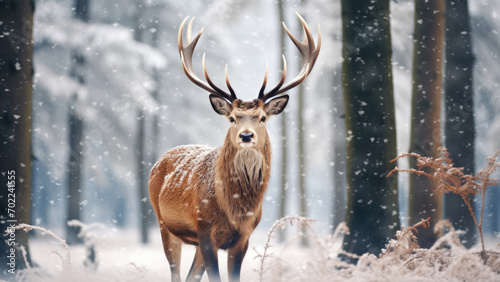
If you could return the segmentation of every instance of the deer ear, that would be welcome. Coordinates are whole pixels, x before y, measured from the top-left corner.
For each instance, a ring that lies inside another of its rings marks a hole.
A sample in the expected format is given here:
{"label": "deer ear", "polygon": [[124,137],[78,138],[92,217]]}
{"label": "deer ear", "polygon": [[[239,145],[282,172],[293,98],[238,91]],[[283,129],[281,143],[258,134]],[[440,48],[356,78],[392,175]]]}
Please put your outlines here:
{"label": "deer ear", "polygon": [[212,106],[215,112],[216,112],[220,115],[229,116],[231,112],[231,105],[228,101],[223,98],[213,94],[212,93],[209,97]]}
{"label": "deer ear", "polygon": [[268,102],[265,106],[265,112],[269,115],[277,115],[281,113],[284,109],[288,103],[289,97],[288,95],[283,95]]}

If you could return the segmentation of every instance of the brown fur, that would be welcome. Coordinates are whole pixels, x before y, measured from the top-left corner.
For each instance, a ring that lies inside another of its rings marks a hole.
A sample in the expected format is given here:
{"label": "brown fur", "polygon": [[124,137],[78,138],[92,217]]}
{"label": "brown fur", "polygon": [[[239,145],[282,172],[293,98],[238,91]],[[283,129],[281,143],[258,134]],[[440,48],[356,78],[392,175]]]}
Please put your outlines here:
{"label": "brown fur", "polygon": [[[231,116],[238,120],[229,129],[222,147],[212,148],[194,145],[177,147],[169,151],[156,163],[151,172],[149,185],[151,201],[160,225],[165,252],[171,266],[172,280],[180,280],[180,242],[199,246],[188,279],[194,279],[206,269],[211,279],[218,278],[217,248],[228,249],[229,255],[230,278],[238,280],[242,261],[248,246],[248,240],[251,234],[260,221],[262,214],[262,203],[270,176],[271,156],[271,146],[265,126],[265,122],[261,122],[261,118],[268,115],[263,102],[259,100],[248,102],[237,100],[231,104]],[[249,148],[238,145],[240,132],[253,132],[255,145]]]}
{"label": "brown fur", "polygon": [[[270,174],[271,151],[269,141],[268,144],[264,146],[262,152],[256,150],[251,148],[236,149],[227,145],[223,147],[220,158],[217,164],[216,183],[221,184],[216,187],[216,198],[220,207],[226,215],[229,221],[237,228],[250,229],[247,232],[251,233],[261,219],[254,216],[261,214],[262,204]],[[252,217],[256,220],[255,225],[246,226],[245,223],[252,223]]]}
{"label": "brown fur", "polygon": [[[263,83],[257,99],[249,102],[245,102],[237,98],[229,82],[226,71],[225,78],[229,93],[215,86],[209,78],[203,61],[203,69],[207,83],[197,78],[192,65],[192,55],[202,31],[191,42],[188,35],[187,45],[183,45],[183,30],[187,17],[181,24],[178,35],[178,47],[183,69],[188,78],[198,86],[211,93],[208,98],[215,112],[226,117],[231,123],[223,146],[213,149],[200,146],[181,146],[166,153],[158,162],[153,169],[150,176],[150,197],[159,222],[165,252],[171,268],[172,281],[180,281],[180,241],[190,244],[198,245],[192,267],[188,275],[188,281],[201,279],[201,275],[207,270],[210,281],[220,281],[217,257],[217,248],[228,249],[228,268],[230,280],[239,280],[242,262],[248,247],[249,236],[258,224],[262,215],[262,203],[270,175],[271,155],[271,147],[265,125],[268,117],[282,113],[288,102],[290,96],[281,94],[301,83],[310,72],[318,56],[321,44],[321,35],[318,28],[318,45],[316,49],[310,30],[301,16],[297,13],[306,35],[302,42],[296,39],[284,25],[285,30],[301,53],[303,66],[298,76],[285,84],[286,74],[286,62],[283,56],[283,71],[280,83],[270,91],[265,92],[268,75],[267,68]],[[192,19],[186,33],[191,34]]]}

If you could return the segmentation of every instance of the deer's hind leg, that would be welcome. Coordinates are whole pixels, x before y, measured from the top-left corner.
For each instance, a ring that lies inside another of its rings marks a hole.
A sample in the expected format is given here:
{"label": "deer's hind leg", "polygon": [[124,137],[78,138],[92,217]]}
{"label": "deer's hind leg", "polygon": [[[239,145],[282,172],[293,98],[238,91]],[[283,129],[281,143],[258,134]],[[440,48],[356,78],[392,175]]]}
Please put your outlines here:
{"label": "deer's hind leg", "polygon": [[164,223],[160,223],[160,228],[163,245],[164,251],[170,266],[171,276],[171,282],[181,282],[180,269],[182,244],[181,240],[168,231]]}

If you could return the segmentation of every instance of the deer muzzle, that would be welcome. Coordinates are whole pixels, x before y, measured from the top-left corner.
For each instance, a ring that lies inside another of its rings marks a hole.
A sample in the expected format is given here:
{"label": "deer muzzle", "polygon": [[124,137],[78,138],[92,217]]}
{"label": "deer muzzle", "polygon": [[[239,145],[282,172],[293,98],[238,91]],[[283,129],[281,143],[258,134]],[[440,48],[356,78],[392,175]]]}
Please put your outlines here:
{"label": "deer muzzle", "polygon": [[253,132],[246,130],[241,132],[240,132],[238,136],[239,136],[238,144],[242,147],[246,147],[247,148],[252,147],[255,145],[256,141],[256,136]]}

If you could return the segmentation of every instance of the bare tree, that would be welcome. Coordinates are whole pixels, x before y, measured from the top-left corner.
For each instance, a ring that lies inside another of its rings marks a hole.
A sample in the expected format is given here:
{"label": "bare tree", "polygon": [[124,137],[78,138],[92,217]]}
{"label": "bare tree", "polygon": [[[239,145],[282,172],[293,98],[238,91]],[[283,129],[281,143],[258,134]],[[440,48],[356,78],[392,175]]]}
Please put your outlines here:
{"label": "bare tree", "polygon": [[[279,218],[282,218],[286,216],[287,188],[288,190],[288,163],[287,136],[287,115],[284,111],[281,115],[281,181],[280,197],[279,214]],[[285,54],[286,52],[286,34],[284,30],[280,28],[280,53]],[[284,12],[285,8],[284,4],[282,0],[278,0],[277,4],[278,4],[279,19],[280,23],[284,22]],[[279,241],[283,242],[285,241],[284,232],[279,232]]]}
{"label": "bare tree", "polygon": [[[413,90],[410,151],[426,156],[438,158],[440,153],[437,149],[441,146],[441,101],[442,81],[443,47],[444,39],[445,7],[444,0],[436,0],[434,1],[415,1],[414,45],[413,66]],[[433,191],[437,185],[436,181],[425,177],[412,174],[409,181],[409,224],[412,225],[418,222],[423,218],[431,217],[431,221],[437,221],[442,217],[441,206],[441,201]],[[420,246],[426,248],[430,247],[437,240],[432,228],[426,228],[420,232],[418,237]]]}
{"label": "bare tree", "polygon": [[[137,184],[140,213],[140,221],[141,243],[149,243],[148,220],[148,210],[150,206],[147,188],[147,164],[145,143],[146,137],[146,118],[145,111],[142,105],[139,105],[137,109],[137,119],[136,152],[136,160],[138,177],[137,178]],[[142,18],[145,8],[145,4],[143,0],[136,0],[136,8],[134,32],[134,38],[136,41],[143,42],[143,36],[142,32],[145,28],[142,22]]]}
{"label": "bare tree", "polygon": [[[465,173],[473,175],[475,169],[474,152],[475,136],[474,111],[472,79],[474,58],[473,58],[469,19],[468,0],[447,0],[446,5],[446,25],[445,40],[446,44],[445,77],[445,143],[448,150],[457,167],[463,167]],[[463,201],[457,194],[445,194],[444,199],[444,216],[449,219],[455,229],[467,231],[461,238],[465,246],[472,247],[475,242],[475,227],[473,219],[469,215],[467,210],[463,205]]]}
{"label": "bare tree", "polygon": [[347,216],[346,221],[351,233],[345,236],[343,246],[346,251],[360,255],[367,252],[378,254],[400,225],[399,218],[397,178],[385,178],[386,174],[396,166],[389,161],[396,156],[396,133],[392,73],[392,54],[389,9],[389,0],[379,1],[360,1],[342,0],[343,48],[343,85],[346,122],[347,154]]}
{"label": "bare tree", "polygon": [[[67,167],[67,185],[68,193],[67,220],[81,220],[81,194],[82,189],[81,182],[81,176],[83,168],[83,137],[84,123],[78,109],[78,106],[81,99],[80,93],[76,92],[71,95],[69,103],[69,115],[68,119],[69,125],[69,157]],[[70,76],[74,78],[80,85],[85,85],[85,59],[80,50],[74,50],[72,56],[72,63],[70,72]],[[89,0],[74,0],[74,15],[75,19],[85,22],[89,22]],[[66,239],[68,244],[79,244],[83,243],[82,239],[77,236],[81,227],[66,225]]]}
{"label": "bare tree", "polygon": [[[304,102],[305,104],[304,93],[304,84],[300,84],[298,88],[298,102],[297,113],[298,141],[299,173],[298,177],[299,181],[299,204],[300,210],[299,215],[302,217],[307,217],[307,200],[306,177],[306,154],[305,133],[306,135],[305,117]],[[308,246],[307,236],[303,236],[301,239],[301,246]],[[306,232],[306,227],[302,226],[303,232]],[[300,62],[299,65],[300,68]]]}
{"label": "bare tree", "polygon": [[346,174],[345,176],[346,168],[346,142],[343,97],[340,95],[333,95],[333,109],[334,107],[333,118],[334,133],[333,142],[333,180],[334,188],[333,219],[333,226],[332,233],[335,229],[340,223],[345,221],[346,215]]}
{"label": "bare tree", "polygon": [[16,232],[14,237],[3,237],[8,228],[18,223],[29,223],[30,219],[32,170],[31,149],[33,58],[32,32],[33,24],[34,2],[27,0],[5,1],[0,3],[0,18],[2,22],[0,29],[3,35],[0,39],[0,56],[2,63],[0,67],[0,88],[2,92],[2,103],[0,103],[0,176],[3,191],[0,195],[0,231],[2,238],[0,242],[0,262],[2,266],[0,277],[10,280],[15,278],[9,270],[13,269],[9,264],[13,255],[15,260],[14,273],[26,267],[20,250],[17,246],[24,246],[29,256],[28,235],[24,232]]}

